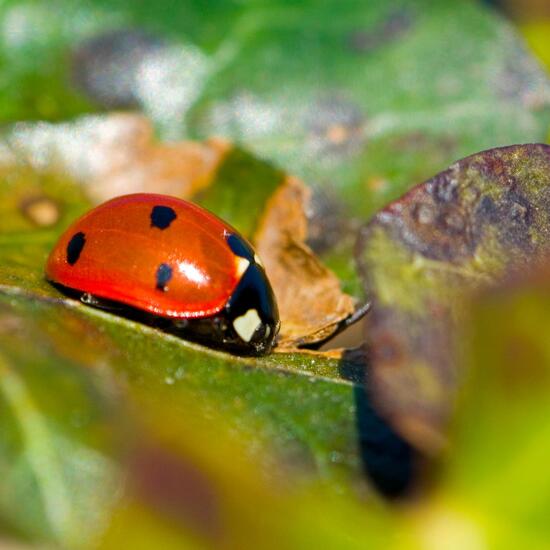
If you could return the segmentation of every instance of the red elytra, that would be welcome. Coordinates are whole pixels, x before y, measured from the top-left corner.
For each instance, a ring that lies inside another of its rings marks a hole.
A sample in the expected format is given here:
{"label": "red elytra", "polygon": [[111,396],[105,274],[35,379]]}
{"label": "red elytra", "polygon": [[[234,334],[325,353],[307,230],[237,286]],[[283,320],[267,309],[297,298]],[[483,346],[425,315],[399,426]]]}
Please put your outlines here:
{"label": "red elytra", "polygon": [[[199,318],[213,315],[222,309],[235,289],[240,279],[240,260],[227,245],[226,236],[237,232],[213,214],[189,202],[173,197],[154,194],[133,194],[113,199],[97,207],[78,220],[64,233],[50,255],[46,267],[46,274],[49,279],[64,286],[166,317],[181,318]],[[172,275],[162,290],[157,282],[160,265],[171,265]],[[82,236],[74,251],[78,256],[73,263],[69,263],[69,244],[75,236]],[[155,221],[153,212],[155,208],[163,208]]]}

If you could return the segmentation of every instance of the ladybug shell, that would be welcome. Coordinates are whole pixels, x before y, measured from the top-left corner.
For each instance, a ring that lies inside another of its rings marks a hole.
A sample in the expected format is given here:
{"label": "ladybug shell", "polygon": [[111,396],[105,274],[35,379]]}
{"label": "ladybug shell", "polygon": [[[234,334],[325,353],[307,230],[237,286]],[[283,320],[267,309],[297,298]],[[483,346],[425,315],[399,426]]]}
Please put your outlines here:
{"label": "ladybug shell", "polygon": [[174,197],[154,194],[134,194],[115,198],[95,208],[78,220],[64,233],[51,253],[46,266],[46,276],[52,281],[63,286],[143,310],[158,316],[183,319],[202,318],[216,314],[224,307],[233,293],[249,263],[231,250],[227,238],[237,234],[235,230],[211,213],[193,204]]}

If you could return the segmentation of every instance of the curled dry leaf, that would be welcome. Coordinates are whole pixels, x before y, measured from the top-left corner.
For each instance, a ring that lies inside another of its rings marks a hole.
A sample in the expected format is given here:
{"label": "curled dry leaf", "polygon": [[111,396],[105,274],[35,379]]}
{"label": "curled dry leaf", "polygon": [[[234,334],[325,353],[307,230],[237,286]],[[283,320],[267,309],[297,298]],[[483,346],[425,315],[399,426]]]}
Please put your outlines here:
{"label": "curled dry leaf", "polygon": [[292,177],[287,177],[284,182],[268,201],[264,215],[255,235],[254,240],[272,284],[278,301],[281,319],[281,332],[279,348],[284,349],[310,344],[325,340],[337,330],[340,323],[354,312],[354,302],[352,297],[342,292],[339,281],[332,271],[324,266],[305,243],[307,235],[307,223],[305,207],[310,195],[309,189],[300,181]]}
{"label": "curled dry leaf", "polygon": [[212,139],[205,142],[184,141],[172,143],[156,142],[151,123],[145,116],[129,113],[117,113],[105,116],[86,117],[74,123],[58,124],[16,124],[1,152],[2,165],[26,162],[39,171],[65,173],[83,184],[87,194],[93,202],[99,203],[116,196],[137,192],[150,192],[163,193],[188,198],[208,184],[217,167],[230,147],[228,143],[220,139]]}
{"label": "curled dry leaf", "polygon": [[366,292],[373,298],[373,309],[367,324],[367,338],[371,363],[370,380],[377,403],[386,416],[403,435],[425,451],[438,451],[444,443],[443,435],[459,373],[457,366],[461,352],[456,332],[467,309],[468,297],[512,272],[529,270],[534,263],[545,256],[550,240],[550,147],[545,145],[519,145],[486,151],[463,159],[379,212],[363,230],[357,250]]}

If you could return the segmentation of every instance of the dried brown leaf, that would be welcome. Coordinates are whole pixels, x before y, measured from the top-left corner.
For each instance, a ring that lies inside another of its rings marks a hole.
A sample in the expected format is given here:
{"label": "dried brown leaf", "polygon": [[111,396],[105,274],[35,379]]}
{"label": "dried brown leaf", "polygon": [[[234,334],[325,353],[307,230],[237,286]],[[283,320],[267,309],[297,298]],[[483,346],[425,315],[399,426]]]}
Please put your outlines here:
{"label": "dried brown leaf", "polygon": [[92,153],[103,159],[103,164],[92,177],[88,186],[90,195],[98,202],[120,195],[136,192],[150,192],[173,195],[188,199],[208,184],[224,155],[230,147],[228,143],[218,139],[212,139],[205,142],[186,141],[174,143],[156,142],[150,121],[146,117],[135,115],[113,115],[118,126],[118,133],[114,135],[107,135],[95,145],[95,149]]}
{"label": "dried brown leaf", "polygon": [[324,266],[305,243],[307,235],[307,221],[305,213],[305,206],[310,196],[310,191],[300,180],[288,176],[282,185],[269,200],[261,223],[254,238],[258,251],[263,260],[278,301],[281,319],[280,349],[298,346],[324,340],[337,331],[339,323],[354,313],[354,301],[352,297],[342,292],[339,281],[332,271]]}
{"label": "dried brown leaf", "polygon": [[367,321],[367,337],[370,359],[369,379],[378,408],[405,437],[426,452],[438,452],[444,444],[445,428],[456,388],[461,376],[461,351],[460,329],[467,313],[470,300],[479,292],[516,272],[529,272],[548,255],[550,230],[550,147],[541,143],[492,149],[462,159],[445,171],[413,189],[378,213],[364,229],[358,248],[358,258],[364,278],[365,292],[373,298],[372,312]]}
{"label": "dried brown leaf", "polygon": [[151,192],[168,194],[188,198],[208,185],[231,144],[220,139],[211,139],[204,142],[183,141],[179,142],[160,142],[156,140],[150,120],[144,116],[132,113],[117,113],[104,116],[87,117],[73,123],[61,124],[18,124],[7,138],[0,156],[2,167],[8,169],[15,164],[27,164],[39,172],[50,172],[67,174],[82,184],[89,198],[96,204],[116,196],[138,192]]}

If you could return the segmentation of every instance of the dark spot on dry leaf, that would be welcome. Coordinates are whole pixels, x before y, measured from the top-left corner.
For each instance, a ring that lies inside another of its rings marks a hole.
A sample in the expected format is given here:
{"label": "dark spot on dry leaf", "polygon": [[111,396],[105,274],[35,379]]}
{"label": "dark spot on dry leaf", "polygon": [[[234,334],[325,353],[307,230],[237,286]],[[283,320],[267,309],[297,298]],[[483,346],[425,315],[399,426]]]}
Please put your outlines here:
{"label": "dark spot on dry leaf", "polygon": [[531,238],[528,230],[532,223],[531,207],[526,197],[515,191],[511,191],[503,197],[500,207],[500,214],[499,218],[501,230],[499,234],[503,243],[516,247],[523,250],[527,250],[531,244]]}
{"label": "dark spot on dry leaf", "polygon": [[480,223],[494,224],[498,221],[499,217],[499,212],[494,200],[490,196],[484,195],[478,205],[476,215]]}

